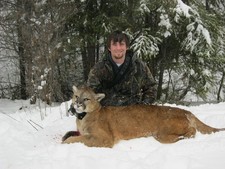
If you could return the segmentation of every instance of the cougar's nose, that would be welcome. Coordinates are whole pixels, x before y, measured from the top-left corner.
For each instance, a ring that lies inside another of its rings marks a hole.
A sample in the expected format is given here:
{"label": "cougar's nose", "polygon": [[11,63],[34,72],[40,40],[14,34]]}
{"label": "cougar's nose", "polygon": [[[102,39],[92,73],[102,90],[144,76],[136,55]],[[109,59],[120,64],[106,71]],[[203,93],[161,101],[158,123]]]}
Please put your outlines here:
{"label": "cougar's nose", "polygon": [[81,107],[83,105],[81,103],[77,103],[77,107]]}
{"label": "cougar's nose", "polygon": [[82,105],[81,99],[80,101],[79,99],[75,102],[77,103],[77,107],[81,107]]}

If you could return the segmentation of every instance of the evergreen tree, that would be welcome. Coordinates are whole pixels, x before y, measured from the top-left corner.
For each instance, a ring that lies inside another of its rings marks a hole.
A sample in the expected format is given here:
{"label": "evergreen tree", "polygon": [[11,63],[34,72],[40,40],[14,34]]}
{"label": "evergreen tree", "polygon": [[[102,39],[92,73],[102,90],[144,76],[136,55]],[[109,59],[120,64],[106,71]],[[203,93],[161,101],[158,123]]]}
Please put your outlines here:
{"label": "evergreen tree", "polygon": [[[72,85],[75,83],[79,85],[85,83],[90,69],[96,62],[104,56],[107,51],[105,44],[106,38],[110,32],[119,29],[126,32],[130,36],[131,42],[131,48],[135,51],[137,55],[146,61],[158,83],[158,92],[157,99],[164,101],[176,102],[185,99],[189,91],[208,101],[207,92],[214,93],[218,101],[224,100],[224,78],[225,74],[224,65],[225,61],[224,52],[225,36],[224,22],[225,14],[224,10],[225,6],[224,1],[220,0],[213,1],[205,0],[151,0],[120,0],[116,1],[108,0],[58,0],[33,0],[28,2],[27,0],[3,0],[8,8],[10,12],[1,16],[3,23],[16,23],[18,24],[7,27],[1,23],[1,27],[8,32],[8,39],[13,39],[14,43],[7,42],[8,46],[13,46],[20,59],[21,82],[20,83],[22,93],[29,97],[33,96],[37,96],[43,100],[47,101],[49,97],[57,101],[64,101],[70,98]],[[6,35],[3,39],[6,41]]]}

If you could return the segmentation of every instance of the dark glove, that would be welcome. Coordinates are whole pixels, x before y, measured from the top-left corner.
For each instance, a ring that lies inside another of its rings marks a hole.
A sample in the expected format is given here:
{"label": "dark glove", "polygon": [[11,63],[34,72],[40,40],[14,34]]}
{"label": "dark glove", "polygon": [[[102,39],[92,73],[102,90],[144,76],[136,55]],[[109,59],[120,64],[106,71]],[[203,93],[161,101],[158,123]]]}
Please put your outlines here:
{"label": "dark glove", "polygon": [[68,112],[72,115],[75,115],[76,114],[76,110],[74,108],[73,104],[71,104],[69,110],[68,108]]}

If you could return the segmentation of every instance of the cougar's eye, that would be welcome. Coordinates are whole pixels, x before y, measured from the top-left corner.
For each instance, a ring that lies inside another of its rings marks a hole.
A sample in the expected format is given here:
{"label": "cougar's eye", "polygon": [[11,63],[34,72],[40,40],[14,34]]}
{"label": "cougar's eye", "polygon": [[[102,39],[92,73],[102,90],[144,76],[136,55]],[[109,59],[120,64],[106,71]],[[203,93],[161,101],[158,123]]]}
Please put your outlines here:
{"label": "cougar's eye", "polygon": [[84,101],[87,101],[91,99],[85,98],[84,97]]}

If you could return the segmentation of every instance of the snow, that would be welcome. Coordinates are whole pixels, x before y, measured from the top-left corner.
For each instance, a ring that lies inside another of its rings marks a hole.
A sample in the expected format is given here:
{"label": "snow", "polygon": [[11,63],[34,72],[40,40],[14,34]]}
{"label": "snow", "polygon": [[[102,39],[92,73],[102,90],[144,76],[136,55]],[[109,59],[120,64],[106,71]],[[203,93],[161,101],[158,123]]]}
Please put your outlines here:
{"label": "snow", "polygon": [[[131,168],[140,169],[150,168],[153,169],[210,169],[214,168],[219,169],[224,169],[225,165],[225,132],[221,132],[208,135],[197,134],[195,138],[183,140],[173,144],[162,144],[158,142],[151,137],[147,138],[140,138],[126,141],[122,141],[115,145],[112,149],[108,148],[90,148],[80,143],[65,145],[61,144],[61,138],[67,131],[76,129],[75,120],[75,116],[66,116],[66,108],[71,102],[54,105],[50,107],[43,104],[29,105],[29,101],[25,101],[17,100],[13,101],[1,99],[0,104],[0,169],[66,169],[70,168],[83,169],[93,168],[104,169],[133,169]],[[188,107],[177,105],[169,105],[175,106],[192,111],[198,118],[209,125],[216,127],[225,127],[225,102],[215,104],[205,104],[197,106],[192,106]],[[40,112],[45,114],[45,119],[41,121]]]}
{"label": "snow", "polygon": [[[188,38],[186,46],[189,47],[193,52],[193,50],[198,43],[199,41],[199,37],[204,37],[204,40],[205,38],[207,44],[210,46],[212,45],[212,42],[209,31],[204,27],[199,15],[197,11],[193,9],[189,6],[182,2],[182,0],[177,0],[177,5],[175,9],[173,10],[177,13],[176,14],[174,18],[175,22],[177,22],[178,23],[180,19],[180,14],[182,17],[182,15],[186,17],[187,18],[191,18],[189,17],[194,16],[195,19],[196,20],[188,25],[187,26],[187,31],[189,31],[188,35],[187,39]],[[196,38],[195,36],[196,32],[198,36]],[[197,29],[196,26],[195,26],[197,23]]]}
{"label": "snow", "polygon": [[146,0],[141,0],[140,2],[140,6],[138,10],[141,11],[142,14],[149,13],[150,13],[150,9],[147,7],[147,3]]}
{"label": "snow", "polygon": [[183,2],[182,0],[177,0],[178,5],[177,3],[177,5],[176,12],[180,14],[183,13],[185,17],[186,16],[188,19],[190,17],[189,10],[191,10],[191,7],[190,7],[184,3]]}

